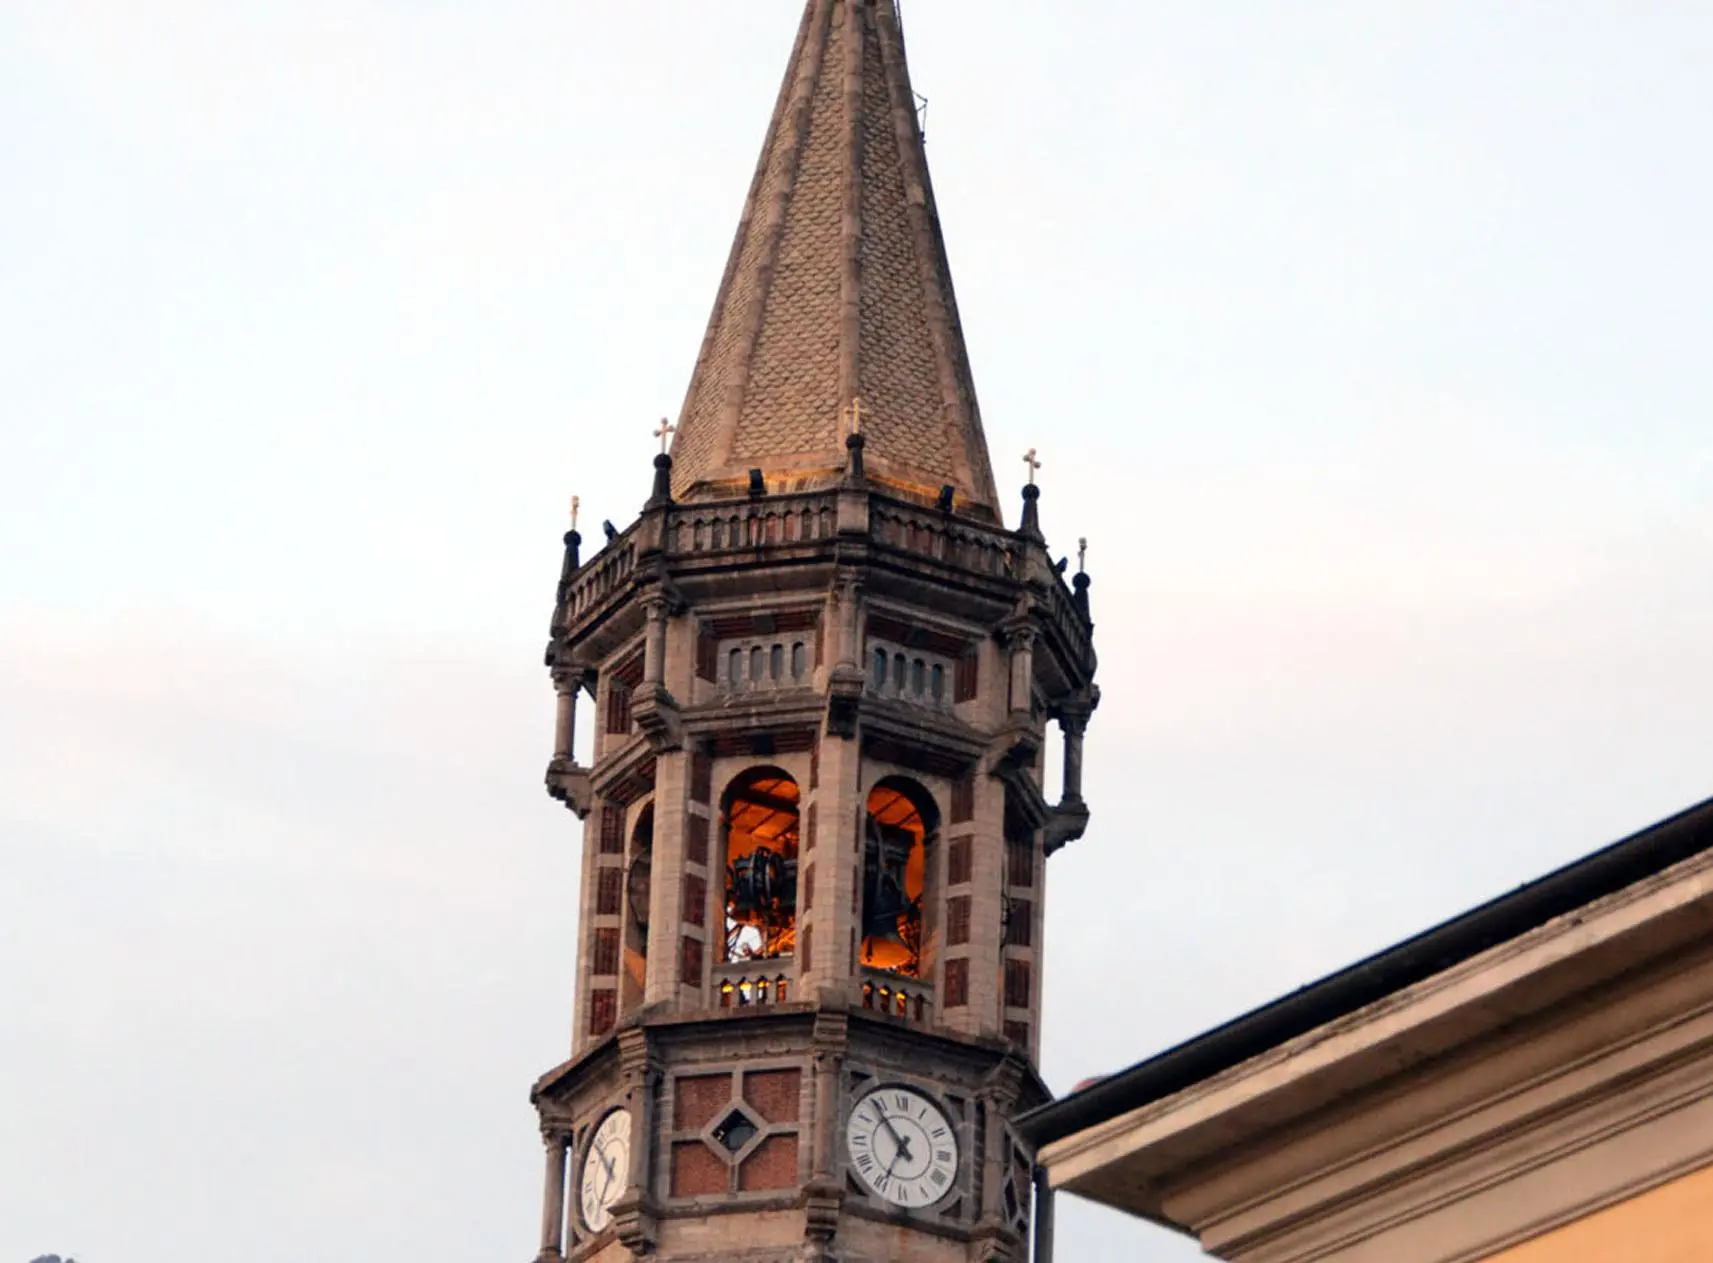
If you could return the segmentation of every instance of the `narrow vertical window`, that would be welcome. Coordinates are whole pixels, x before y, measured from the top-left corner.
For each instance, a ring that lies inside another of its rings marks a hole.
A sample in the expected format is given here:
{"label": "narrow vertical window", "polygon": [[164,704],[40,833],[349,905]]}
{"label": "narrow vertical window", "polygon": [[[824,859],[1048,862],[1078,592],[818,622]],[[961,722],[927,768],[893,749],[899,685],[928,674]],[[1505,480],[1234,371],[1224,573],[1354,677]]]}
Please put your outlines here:
{"label": "narrow vertical window", "polygon": [[791,652],[791,673],[794,680],[801,680],[806,672],[806,648],[803,643],[799,642],[793,644]]}
{"label": "narrow vertical window", "polygon": [[884,648],[877,648],[874,652],[871,684],[876,691],[884,689],[887,677],[888,654]]}
{"label": "narrow vertical window", "polygon": [[770,678],[774,681],[780,681],[784,678],[785,670],[784,647],[778,643],[771,647],[770,654]]}
{"label": "narrow vertical window", "polygon": [[931,668],[931,697],[937,703],[944,700],[944,667],[937,664]]}
{"label": "narrow vertical window", "polygon": [[741,684],[743,675],[743,656],[741,650],[732,649],[728,658],[728,685],[735,689]]}

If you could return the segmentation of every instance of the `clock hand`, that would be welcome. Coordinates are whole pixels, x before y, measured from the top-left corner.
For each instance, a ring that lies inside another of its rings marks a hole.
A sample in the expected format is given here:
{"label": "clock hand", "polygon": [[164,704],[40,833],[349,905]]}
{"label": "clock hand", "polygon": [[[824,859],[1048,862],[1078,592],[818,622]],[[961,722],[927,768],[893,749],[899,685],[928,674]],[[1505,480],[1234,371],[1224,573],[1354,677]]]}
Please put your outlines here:
{"label": "clock hand", "polygon": [[602,1164],[605,1178],[603,1184],[599,1200],[604,1203],[615,1177],[615,1163],[607,1157],[604,1149],[596,1151]]}
{"label": "clock hand", "polygon": [[[894,1165],[899,1157],[910,1159],[911,1155],[908,1141],[899,1133],[877,1098],[874,1102],[875,1109],[894,1141],[896,1147],[895,1152]],[[888,1173],[891,1169],[889,1164]]]}

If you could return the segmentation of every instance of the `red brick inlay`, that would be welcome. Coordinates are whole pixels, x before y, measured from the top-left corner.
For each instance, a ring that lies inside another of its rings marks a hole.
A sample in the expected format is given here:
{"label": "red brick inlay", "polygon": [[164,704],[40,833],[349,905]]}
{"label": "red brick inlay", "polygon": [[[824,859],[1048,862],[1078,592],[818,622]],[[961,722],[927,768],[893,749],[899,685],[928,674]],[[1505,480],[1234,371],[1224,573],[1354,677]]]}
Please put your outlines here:
{"label": "red brick inlay", "polygon": [[624,880],[624,870],[612,867],[599,869],[597,880],[596,909],[597,915],[618,915],[621,909]]}
{"label": "red brick inlay", "polygon": [[949,947],[967,944],[970,940],[971,900],[970,896],[955,896],[947,901],[947,923],[946,940]]}
{"label": "red brick inlay", "polygon": [[616,975],[618,971],[619,945],[619,931],[615,928],[600,928],[595,931],[593,950],[592,973],[596,975]]}
{"label": "red brick inlay", "polygon": [[1034,884],[1034,850],[1032,841],[1008,841],[1007,846],[1007,882],[1012,886],[1022,888],[1032,888]]}
{"label": "red brick inlay", "polygon": [[798,1122],[799,1118],[801,1085],[801,1071],[796,1068],[746,1073],[743,1089],[745,1101],[760,1114],[766,1122],[777,1124]]}
{"label": "red brick inlay", "polygon": [[748,1192],[793,1188],[798,1185],[798,1136],[794,1134],[773,1135],[763,1141],[742,1165],[739,1182],[741,1191]]}
{"label": "red brick inlay", "polygon": [[715,1116],[730,1103],[732,1092],[731,1074],[727,1073],[680,1077],[674,1083],[674,1129],[680,1131],[700,1130],[714,1120]]}
{"label": "red brick inlay", "polygon": [[690,1197],[722,1195],[728,1193],[730,1185],[730,1168],[700,1140],[675,1143],[672,1147],[671,1192],[672,1197]]}
{"label": "red brick inlay", "polygon": [[681,941],[681,963],[680,978],[682,983],[697,987],[701,986],[703,981],[704,945],[701,940],[685,935]]}
{"label": "red brick inlay", "polygon": [[1032,973],[1030,963],[1025,960],[1007,960],[1005,964],[1004,983],[1005,1003],[1007,1007],[1020,1008],[1028,1008],[1031,1001],[1031,991]]}
{"label": "red brick inlay", "polygon": [[952,824],[965,823],[973,821],[975,810],[975,786],[973,777],[965,777],[953,782],[952,786],[950,819]]}
{"label": "red brick inlay", "polygon": [[686,853],[688,862],[706,866],[708,862],[710,838],[710,821],[708,817],[692,813],[688,818],[688,829]]}
{"label": "red brick inlay", "polygon": [[1006,923],[1006,945],[1024,947],[1032,946],[1033,926],[1033,910],[1032,901],[1023,899],[1011,899],[1009,906],[1008,919]]}
{"label": "red brick inlay", "polygon": [[593,990],[591,997],[589,1030],[592,1037],[599,1037],[611,1031],[616,1023],[616,1012],[617,1006],[616,991],[608,989]]}
{"label": "red brick inlay", "polygon": [[707,882],[702,878],[693,874],[685,876],[684,885],[684,920],[690,924],[698,927],[705,926],[707,911]]}
{"label": "red brick inlay", "polygon": [[948,885],[956,886],[970,882],[972,874],[973,840],[968,834],[952,838],[948,850],[947,877]]}
{"label": "red brick inlay", "polygon": [[944,1007],[949,1009],[963,1007],[968,1004],[968,959],[959,958],[947,961],[945,966],[944,985]]}
{"label": "red brick inlay", "polygon": [[609,802],[602,805],[600,820],[600,837],[599,850],[601,854],[613,854],[622,855],[624,851],[625,810],[623,806],[617,803]]}

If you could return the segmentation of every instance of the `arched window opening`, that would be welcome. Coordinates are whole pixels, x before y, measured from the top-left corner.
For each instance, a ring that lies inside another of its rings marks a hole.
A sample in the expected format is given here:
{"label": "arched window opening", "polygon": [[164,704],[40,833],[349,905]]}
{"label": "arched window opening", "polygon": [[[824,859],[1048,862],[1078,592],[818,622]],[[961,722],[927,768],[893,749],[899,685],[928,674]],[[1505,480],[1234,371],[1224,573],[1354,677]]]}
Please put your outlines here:
{"label": "arched window opening", "polygon": [[877,692],[884,688],[886,683],[888,666],[888,652],[883,648],[874,649],[872,673],[872,686]]}
{"label": "arched window opening", "polygon": [[751,649],[749,657],[749,673],[752,683],[758,683],[764,679],[765,667],[764,650],[758,646]]}
{"label": "arched window opening", "polygon": [[795,945],[800,793],[795,780],[778,768],[759,768],[736,779],[725,796],[724,815],[727,829],[725,922],[726,960],[734,961],[792,956]]}
{"label": "arched window opening", "polygon": [[864,850],[861,960],[864,965],[910,977],[921,976],[924,933],[923,911],[927,846],[938,827],[938,813],[932,798],[919,784],[899,776],[881,780],[868,795]]}
{"label": "arched window opening", "polygon": [[646,985],[648,934],[651,887],[652,845],[655,811],[651,801],[642,808],[632,829],[625,883],[626,912],[623,936],[623,1002],[627,1008],[641,1001]]}
{"label": "arched window opening", "polygon": [[732,649],[728,656],[728,685],[734,689],[741,685],[743,678],[743,666],[744,656],[741,649]]}
{"label": "arched window opening", "polygon": [[804,643],[799,642],[792,644],[791,653],[791,673],[793,680],[801,681],[806,671],[806,647]]}

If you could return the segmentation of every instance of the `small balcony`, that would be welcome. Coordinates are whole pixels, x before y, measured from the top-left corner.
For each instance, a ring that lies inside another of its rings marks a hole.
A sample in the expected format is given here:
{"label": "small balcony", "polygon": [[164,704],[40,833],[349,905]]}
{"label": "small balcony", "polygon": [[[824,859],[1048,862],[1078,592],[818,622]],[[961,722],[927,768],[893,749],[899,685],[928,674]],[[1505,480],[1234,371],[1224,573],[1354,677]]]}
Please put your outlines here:
{"label": "small balcony", "polygon": [[931,984],[888,971],[864,967],[861,971],[861,1000],[863,1008],[916,1026],[927,1026],[934,1022],[933,988]]}
{"label": "small balcony", "polygon": [[796,996],[795,962],[789,957],[719,963],[713,968],[713,984],[718,1008],[764,1007],[791,1002]]}

